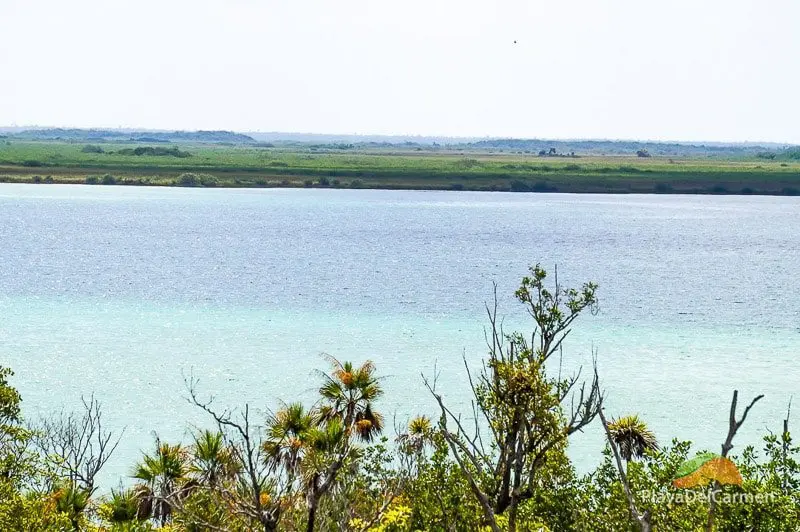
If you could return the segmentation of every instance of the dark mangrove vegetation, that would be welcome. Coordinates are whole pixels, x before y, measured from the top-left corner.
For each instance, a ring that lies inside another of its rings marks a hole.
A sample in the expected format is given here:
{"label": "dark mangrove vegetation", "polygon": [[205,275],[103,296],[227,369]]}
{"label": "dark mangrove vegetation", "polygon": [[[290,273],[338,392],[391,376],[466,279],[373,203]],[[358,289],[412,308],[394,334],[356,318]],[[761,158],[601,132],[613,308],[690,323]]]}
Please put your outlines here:
{"label": "dark mangrove vegetation", "polygon": [[[109,431],[96,397],[84,399],[82,409],[37,420],[26,419],[10,368],[0,368],[0,530],[329,531],[647,531],[651,530],[790,531],[800,522],[800,451],[790,436],[788,414],[758,447],[737,448],[734,437],[761,396],[745,401],[732,390],[728,434],[720,434],[721,453],[695,455],[689,441],[660,442],[635,412],[608,412],[601,377],[595,369],[571,376],[562,374],[563,342],[578,319],[597,309],[597,285],[563,288],[537,264],[523,280],[514,296],[530,317],[529,331],[504,332],[495,305],[487,305],[487,354],[477,371],[467,366],[465,374],[474,394],[472,412],[456,412],[433,374],[421,375],[435,408],[400,426],[388,427],[379,369],[371,362],[352,363],[329,357],[327,368],[319,373],[317,400],[310,404],[288,400],[262,416],[256,405],[222,406],[192,377],[185,382],[187,398],[207,415],[207,430],[197,429],[189,442],[155,440],[118,487],[98,485],[96,478],[125,434]],[[587,475],[577,475],[567,453],[572,435],[590,429],[606,435],[605,447],[597,449],[599,466]]]}

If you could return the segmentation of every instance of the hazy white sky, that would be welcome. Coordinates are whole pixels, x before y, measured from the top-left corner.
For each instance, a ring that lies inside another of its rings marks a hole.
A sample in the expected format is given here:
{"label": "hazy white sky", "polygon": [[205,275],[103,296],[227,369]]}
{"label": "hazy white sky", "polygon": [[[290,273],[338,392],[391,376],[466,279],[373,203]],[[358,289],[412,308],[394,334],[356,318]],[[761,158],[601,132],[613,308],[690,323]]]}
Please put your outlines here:
{"label": "hazy white sky", "polygon": [[357,0],[319,1],[309,0],[0,0],[0,124],[178,129],[216,129],[340,133],[571,138],[614,138],[800,142],[800,2],[796,0],[559,0],[539,1],[507,0]]}

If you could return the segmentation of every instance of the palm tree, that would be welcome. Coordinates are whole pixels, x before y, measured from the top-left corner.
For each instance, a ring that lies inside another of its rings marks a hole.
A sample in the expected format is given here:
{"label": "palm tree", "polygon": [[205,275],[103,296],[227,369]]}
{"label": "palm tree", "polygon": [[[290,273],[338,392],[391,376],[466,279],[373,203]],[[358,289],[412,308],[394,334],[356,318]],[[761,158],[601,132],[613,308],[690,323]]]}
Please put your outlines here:
{"label": "palm tree", "polygon": [[135,488],[140,501],[139,506],[139,518],[154,518],[163,526],[171,516],[174,499],[181,496],[180,490],[182,481],[186,479],[186,451],[179,445],[169,445],[156,439],[156,451],[153,456],[145,454],[142,460],[135,468],[133,477],[141,481]]}
{"label": "palm tree", "polygon": [[643,457],[647,450],[658,451],[659,445],[655,436],[645,423],[639,419],[637,415],[629,415],[612,421],[608,425],[608,429],[614,442],[617,446],[621,456],[626,462],[626,467],[633,459]]}
{"label": "palm tree", "polygon": [[410,421],[406,432],[399,435],[397,439],[403,451],[409,454],[417,454],[421,452],[429,441],[432,435],[432,426],[430,418],[426,416],[417,416]]}
{"label": "palm tree", "polygon": [[350,362],[341,363],[335,357],[328,357],[332,367],[332,371],[330,375],[323,373],[323,383],[319,390],[323,403],[319,410],[322,419],[340,418],[349,434],[353,429],[362,440],[368,442],[383,430],[383,416],[373,410],[373,402],[383,395],[383,391],[375,375],[375,364],[371,361],[367,361],[357,368]]}
{"label": "palm tree", "polygon": [[56,490],[53,496],[57,511],[67,514],[75,531],[80,530],[81,518],[84,512],[88,506],[91,494],[91,490],[84,489],[71,482],[68,482]]}
{"label": "palm tree", "polygon": [[110,512],[109,520],[115,525],[134,522],[137,519],[139,507],[139,502],[136,491],[132,489],[125,489],[121,488],[117,490],[111,489],[111,497],[108,501],[108,505]]}
{"label": "palm tree", "polygon": [[237,471],[229,448],[225,444],[223,433],[204,430],[194,435],[194,443],[192,447],[192,458],[189,467],[189,471],[199,484],[211,487],[216,486],[219,481],[233,476]]}
{"label": "palm tree", "polygon": [[301,403],[292,403],[286,405],[275,414],[269,417],[267,424],[267,436],[262,445],[264,451],[271,462],[273,469],[282,465],[291,477],[299,473],[299,467],[311,436],[311,431],[315,426],[315,413],[307,411]]}

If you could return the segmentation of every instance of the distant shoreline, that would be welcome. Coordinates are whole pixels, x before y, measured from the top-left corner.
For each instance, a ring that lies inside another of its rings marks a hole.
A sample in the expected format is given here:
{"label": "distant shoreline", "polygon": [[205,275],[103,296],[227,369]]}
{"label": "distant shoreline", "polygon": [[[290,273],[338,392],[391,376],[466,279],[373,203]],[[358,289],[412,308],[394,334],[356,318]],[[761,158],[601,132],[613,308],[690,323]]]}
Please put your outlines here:
{"label": "distant shoreline", "polygon": [[306,188],[479,191],[633,194],[763,195],[800,196],[800,161],[787,152],[734,157],[674,157],[642,155],[584,155],[580,154],[439,150],[326,146],[284,147],[240,145],[186,144],[149,145],[122,143],[87,144],[71,142],[12,141],[0,143],[0,182],[108,185],[240,188]]}

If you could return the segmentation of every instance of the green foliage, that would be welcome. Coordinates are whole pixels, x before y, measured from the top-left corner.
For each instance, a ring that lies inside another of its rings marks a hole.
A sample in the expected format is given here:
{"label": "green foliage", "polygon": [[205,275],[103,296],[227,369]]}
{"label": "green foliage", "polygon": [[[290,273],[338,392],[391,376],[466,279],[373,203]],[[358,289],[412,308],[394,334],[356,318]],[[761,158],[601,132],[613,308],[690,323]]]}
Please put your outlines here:
{"label": "green foliage", "polygon": [[100,146],[88,144],[84,146],[81,150],[81,152],[86,153],[105,153],[104,149]]}
{"label": "green foliage", "polygon": [[73,529],[73,525],[66,514],[61,513],[56,510],[54,501],[49,498],[22,494],[7,480],[0,478],[0,530],[7,531],[42,532],[60,532]]}
{"label": "green foliage", "polygon": [[[134,487],[117,489],[101,498],[53,473],[50,457],[40,456],[32,444],[32,432],[22,423],[20,394],[10,385],[11,371],[0,366],[0,530],[29,531],[99,530],[134,532],[159,529],[165,532],[342,530],[379,532],[516,530],[521,531],[580,530],[601,532],[636,531],[611,450],[607,444],[594,471],[578,479],[566,452],[569,434],[589,428],[597,402],[595,381],[587,395],[576,397],[577,411],[561,406],[576,380],[547,373],[547,358],[556,353],[577,317],[597,309],[596,285],[589,282],[577,288],[561,287],[537,264],[522,280],[515,295],[534,321],[534,335],[502,334],[493,313],[489,352],[483,373],[472,377],[476,407],[485,422],[482,447],[455,423],[463,418],[446,410],[440,396],[434,395],[442,409],[438,423],[423,415],[413,418],[393,443],[383,434],[385,421],[375,405],[385,394],[373,362],[357,364],[328,357],[329,371],[320,373],[318,399],[309,406],[296,402],[284,404],[259,426],[230,415],[230,409],[214,416],[218,429],[193,432],[188,446],[157,441],[153,451],[144,455],[133,471]],[[760,451],[748,446],[733,460],[742,474],[743,486],[724,485],[717,499],[715,531],[724,532],[747,530],[792,531],[800,520],[800,450],[786,428],[780,435],[767,434]],[[654,530],[703,530],[709,512],[709,487],[679,489],[673,482],[692,451],[690,443],[674,440],[663,448],[637,415],[613,419],[608,430],[626,462],[626,474],[636,506],[650,515]]]}
{"label": "green foliage", "polygon": [[112,185],[116,184],[116,179],[113,175],[109,174],[104,174],[100,182],[104,185]]}
{"label": "green foliage", "polygon": [[637,415],[628,415],[611,421],[608,426],[610,433],[615,444],[618,448],[621,456],[627,463],[636,458],[642,458],[647,450],[657,451],[659,447],[655,436],[646,425]]}
{"label": "green foliage", "polygon": [[191,153],[182,151],[177,147],[163,148],[165,147],[138,147],[134,148],[124,148],[117,151],[118,155],[135,156],[139,157],[144,156],[148,156],[163,157],[168,156],[180,158],[184,158],[191,157]]}
{"label": "green foliage", "polygon": [[[84,151],[81,144],[29,140],[0,147],[0,158],[4,167],[3,180],[30,180],[26,167],[52,167],[54,182],[68,183],[83,182],[86,175],[108,173],[127,176],[124,183],[147,183],[155,185],[179,185],[175,178],[179,173],[207,174],[217,176],[203,186],[264,186],[265,181],[300,186],[307,180],[325,187],[325,180],[338,179],[354,188],[409,188],[449,190],[460,184],[466,190],[503,190],[545,192],[635,192],[650,193],[661,183],[669,183],[672,188],[659,190],[663,193],[712,192],[715,185],[724,186],[727,191],[739,191],[746,187],[764,194],[781,194],[785,189],[798,188],[800,150],[795,148],[775,152],[775,160],[756,159],[754,150],[750,150],[751,159],[696,158],[692,159],[636,158],[636,167],[630,166],[628,157],[582,156],[580,166],[570,161],[571,157],[549,156],[546,164],[532,162],[531,157],[518,153],[502,155],[431,148],[423,153],[401,154],[380,146],[365,146],[344,150],[321,146],[314,149],[300,145],[265,150],[253,145],[192,145],[191,154],[174,145],[152,147],[112,141],[102,145],[104,152]],[[619,153],[631,153],[642,146],[632,145]]]}
{"label": "green foliage", "polygon": [[5,426],[20,422],[20,413],[21,397],[18,391],[8,383],[8,378],[13,376],[13,371],[9,368],[4,367],[0,364],[0,426]]}

